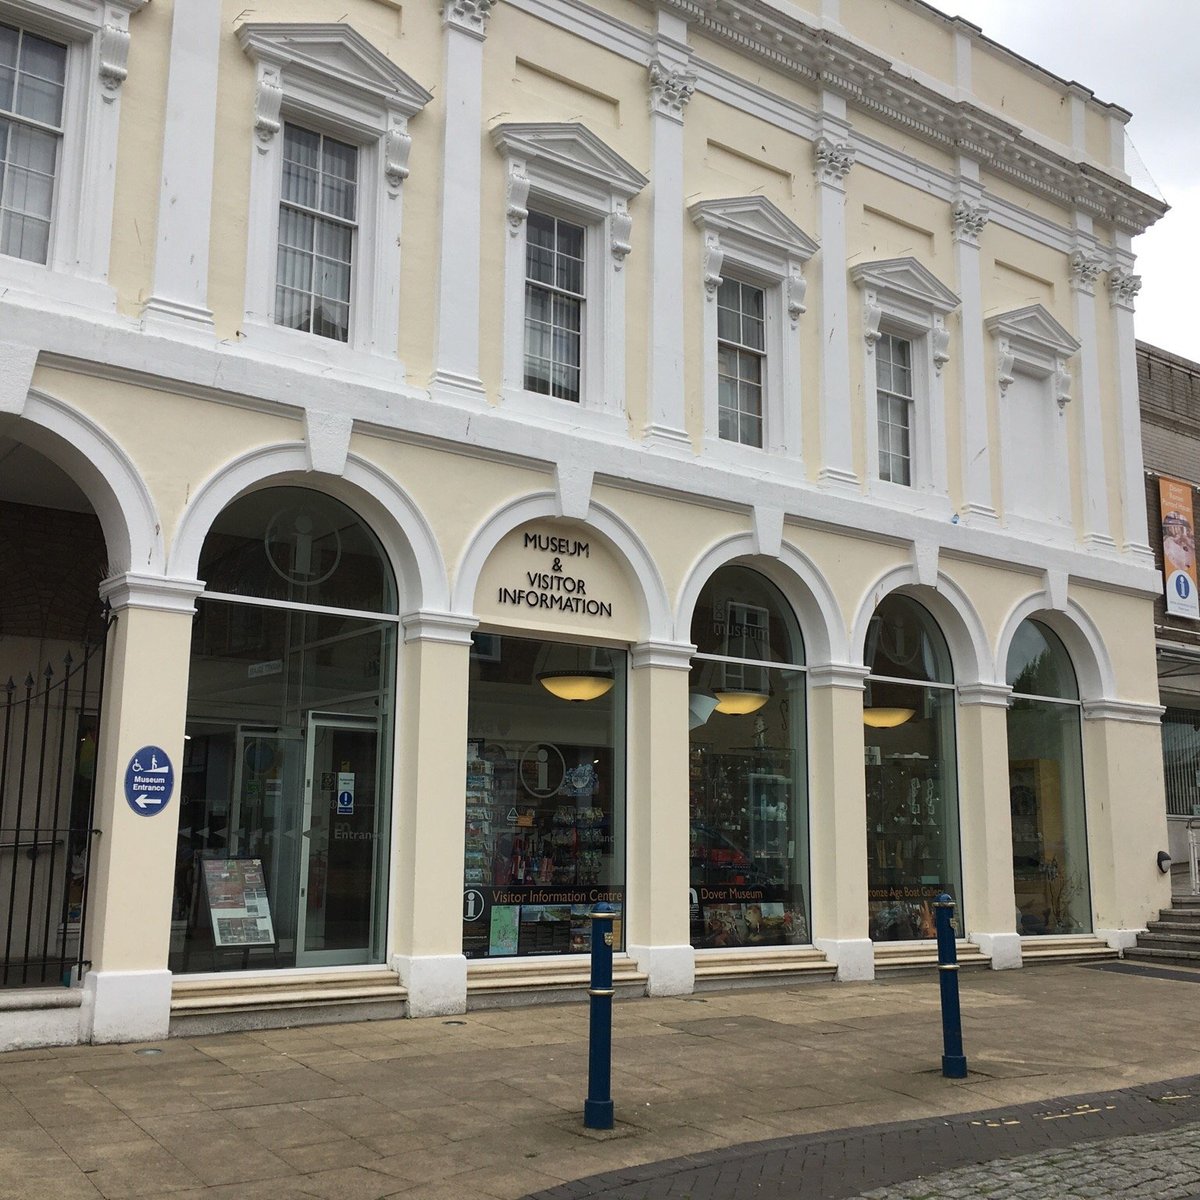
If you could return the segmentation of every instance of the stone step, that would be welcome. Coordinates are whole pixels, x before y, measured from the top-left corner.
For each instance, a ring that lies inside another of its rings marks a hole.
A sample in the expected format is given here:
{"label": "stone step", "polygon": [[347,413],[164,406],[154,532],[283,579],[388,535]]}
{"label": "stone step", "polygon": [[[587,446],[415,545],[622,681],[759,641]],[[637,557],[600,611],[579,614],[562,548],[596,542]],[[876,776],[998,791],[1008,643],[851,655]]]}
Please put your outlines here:
{"label": "stone step", "polygon": [[1193,950],[1177,949],[1163,949],[1144,947],[1140,945],[1136,947],[1128,949],[1124,952],[1124,959],[1130,961],[1152,962],[1159,963],[1174,963],[1196,967],[1200,967],[1200,949]]}
{"label": "stone step", "polygon": [[1200,925],[1200,906],[1194,907],[1173,907],[1159,911],[1159,920],[1181,921]]}
{"label": "stone step", "polygon": [[[936,966],[938,961],[936,941],[930,940],[876,942],[874,946],[874,959],[875,971],[909,970]],[[986,968],[991,967],[991,958],[982,953],[976,944],[963,940],[956,940],[956,958],[961,969]]]}
{"label": "stone step", "polygon": [[1057,963],[1112,960],[1119,958],[1119,953],[1102,940],[1090,935],[1049,935],[1024,937],[1021,944],[1022,962],[1025,966],[1041,963]]}
{"label": "stone step", "polygon": [[[514,961],[486,960],[468,963],[468,1004],[473,1007],[492,1002],[533,1003],[540,999],[572,999],[585,997],[590,980],[590,957],[586,955],[547,956]],[[613,985],[619,994],[644,995],[648,977],[638,970],[636,962],[629,958],[615,957],[613,965]]]}
{"label": "stone step", "polygon": [[1163,919],[1149,921],[1146,926],[1151,933],[1177,933],[1183,936],[1190,936],[1200,940],[1200,921],[1186,921],[1174,919],[1169,910],[1164,914]]}
{"label": "stone step", "polygon": [[1148,948],[1194,950],[1200,953],[1200,937],[1186,934],[1149,932],[1138,935],[1137,942],[1138,948]]}
{"label": "stone step", "polygon": [[836,973],[836,968],[818,948],[785,948],[699,951],[695,959],[695,977],[697,989],[773,983],[825,978],[830,980]]}
{"label": "stone step", "polygon": [[173,1016],[243,1012],[383,1002],[401,1003],[408,995],[394,972],[382,967],[374,970],[318,973],[314,972],[276,972],[269,975],[240,975],[195,977],[176,976],[172,982],[171,1012]]}

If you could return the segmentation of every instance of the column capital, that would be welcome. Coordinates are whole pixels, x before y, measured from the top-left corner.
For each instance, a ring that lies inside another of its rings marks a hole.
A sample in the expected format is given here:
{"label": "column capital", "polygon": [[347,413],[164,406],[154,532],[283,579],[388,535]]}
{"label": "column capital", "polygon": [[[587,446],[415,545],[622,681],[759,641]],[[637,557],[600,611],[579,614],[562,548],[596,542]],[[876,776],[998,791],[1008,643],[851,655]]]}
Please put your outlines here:
{"label": "column capital", "polygon": [[845,663],[827,663],[809,667],[807,672],[810,688],[839,688],[863,692],[866,678],[869,673],[868,668],[862,665]]}
{"label": "column capital", "polygon": [[204,584],[201,580],[174,578],[127,572],[105,579],[99,586],[100,597],[108,602],[113,610],[118,612],[127,608],[136,608],[193,615],[196,611],[195,600],[204,590]]}
{"label": "column capital", "polygon": [[957,688],[958,703],[962,706],[996,707],[1006,709],[1010,706],[1013,688],[1006,684],[983,682],[961,683]]}
{"label": "column capital", "polygon": [[951,212],[953,231],[953,238],[955,242],[978,248],[982,231],[990,219],[990,210],[985,204],[971,199],[964,195],[960,195],[953,205]]}
{"label": "column capital", "polygon": [[471,642],[471,635],[478,625],[478,619],[471,615],[431,610],[418,610],[402,616],[401,621],[404,631],[404,643],[427,642],[469,646]]}
{"label": "column capital", "polygon": [[1098,254],[1078,247],[1070,255],[1069,262],[1071,285],[1072,290],[1090,296],[1094,295],[1095,283],[1105,266],[1104,260]]}
{"label": "column capital", "polygon": [[648,64],[649,86],[649,104],[651,114],[661,115],[682,123],[685,110],[695,91],[697,77],[685,63],[673,63],[663,57],[656,57]]}
{"label": "column capital", "polygon": [[452,27],[482,40],[486,37],[488,20],[497,0],[435,0],[441,6],[444,26]]}
{"label": "column capital", "polygon": [[652,640],[648,640],[634,644],[631,653],[631,662],[633,669],[653,668],[690,671],[693,656],[698,648],[694,644]]}
{"label": "column capital", "polygon": [[817,182],[843,191],[846,177],[855,163],[856,150],[849,142],[835,141],[821,134],[813,144],[814,164],[814,172]]}
{"label": "column capital", "polygon": [[1101,698],[1084,701],[1082,707],[1085,720],[1095,720],[1118,721],[1159,726],[1165,709],[1162,705],[1125,701],[1113,698]]}
{"label": "column capital", "polygon": [[1133,312],[1136,298],[1142,286],[1142,278],[1125,267],[1115,266],[1108,271],[1108,287],[1111,307],[1124,309]]}

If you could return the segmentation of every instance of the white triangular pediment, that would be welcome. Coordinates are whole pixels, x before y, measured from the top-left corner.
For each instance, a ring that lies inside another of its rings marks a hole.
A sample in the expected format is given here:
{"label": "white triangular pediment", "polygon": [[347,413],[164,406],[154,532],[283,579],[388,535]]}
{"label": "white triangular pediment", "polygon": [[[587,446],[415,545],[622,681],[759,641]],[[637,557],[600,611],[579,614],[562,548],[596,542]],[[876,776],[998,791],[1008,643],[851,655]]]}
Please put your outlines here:
{"label": "white triangular pediment", "polygon": [[903,257],[854,265],[850,271],[851,277],[859,286],[871,288],[880,293],[900,296],[945,315],[959,306],[959,298],[914,257]]}
{"label": "white triangular pediment", "polygon": [[985,325],[989,332],[996,336],[1005,337],[1012,341],[1035,346],[1067,358],[1079,350],[1080,342],[1056,320],[1041,303],[1028,306],[986,318]]}
{"label": "white triangular pediment", "polygon": [[248,23],[238,29],[239,42],[253,60],[277,67],[285,75],[295,72],[347,91],[365,93],[377,101],[412,116],[432,99],[432,95],[347,23]]}
{"label": "white triangular pediment", "polygon": [[714,230],[725,239],[733,238],[752,243],[769,252],[806,261],[818,250],[818,244],[810,237],[775,204],[763,196],[744,196],[696,202],[688,208],[693,220],[701,228]]}
{"label": "white triangular pediment", "polygon": [[491,130],[492,143],[507,157],[521,159],[528,165],[535,165],[541,174],[562,174],[604,184],[606,190],[628,199],[642,190],[649,180],[581,123],[504,123]]}

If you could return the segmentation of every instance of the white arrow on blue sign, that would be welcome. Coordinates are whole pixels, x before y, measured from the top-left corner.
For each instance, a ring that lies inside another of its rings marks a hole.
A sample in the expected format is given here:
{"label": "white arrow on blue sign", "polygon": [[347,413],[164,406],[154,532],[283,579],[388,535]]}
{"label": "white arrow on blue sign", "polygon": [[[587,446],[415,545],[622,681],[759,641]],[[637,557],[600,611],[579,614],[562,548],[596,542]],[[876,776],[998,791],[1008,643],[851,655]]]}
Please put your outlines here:
{"label": "white arrow on blue sign", "polygon": [[163,810],[172,796],[174,787],[174,768],[168,756],[160,747],[150,745],[144,747],[132,756],[125,775],[125,797],[131,809],[140,816],[151,816]]}

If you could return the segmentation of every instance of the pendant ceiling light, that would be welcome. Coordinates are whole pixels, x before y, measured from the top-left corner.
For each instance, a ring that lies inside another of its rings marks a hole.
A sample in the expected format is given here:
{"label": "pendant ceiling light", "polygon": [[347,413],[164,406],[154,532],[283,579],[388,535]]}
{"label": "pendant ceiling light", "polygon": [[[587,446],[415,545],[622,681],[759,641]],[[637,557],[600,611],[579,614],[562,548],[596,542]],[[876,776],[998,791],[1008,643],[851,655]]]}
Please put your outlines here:
{"label": "pendant ceiling light", "polygon": [[717,712],[736,715],[746,715],[755,712],[764,706],[769,699],[769,693],[755,690],[722,688],[713,690],[717,702],[715,706]]}
{"label": "pendant ceiling light", "polygon": [[705,724],[711,716],[718,704],[717,697],[710,692],[699,689],[694,689],[689,692],[689,729],[693,730]]}
{"label": "pendant ceiling light", "polygon": [[612,689],[614,682],[612,675],[600,671],[583,670],[579,671],[543,672],[536,677],[543,687],[553,695],[561,699],[573,702],[591,701],[604,695]]}
{"label": "pendant ceiling light", "polygon": [[892,707],[880,706],[864,708],[863,720],[866,725],[876,728],[893,728],[905,723],[915,715],[915,709],[904,707]]}

